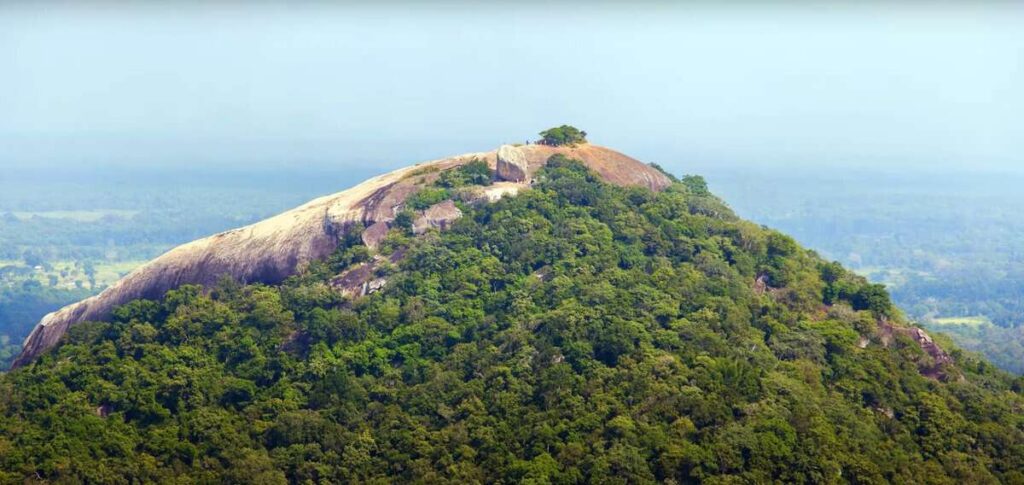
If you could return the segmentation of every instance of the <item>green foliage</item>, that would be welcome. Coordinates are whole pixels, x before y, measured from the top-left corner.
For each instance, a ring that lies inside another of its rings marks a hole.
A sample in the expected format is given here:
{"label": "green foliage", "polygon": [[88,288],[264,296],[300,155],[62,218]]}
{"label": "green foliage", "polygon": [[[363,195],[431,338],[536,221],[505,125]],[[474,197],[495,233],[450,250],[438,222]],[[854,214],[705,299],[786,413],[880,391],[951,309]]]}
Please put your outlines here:
{"label": "green foliage", "polygon": [[572,126],[568,125],[561,125],[561,126],[548,129],[538,133],[542,137],[539,143],[552,146],[561,146],[568,145],[570,146],[586,142],[587,133]]}
{"label": "green foliage", "polygon": [[34,324],[46,314],[62,306],[88,297],[90,292],[83,290],[69,290],[46,287],[34,280],[26,280],[21,284],[11,288],[0,288],[0,370],[6,369],[10,363],[20,350],[20,343],[28,334]]}
{"label": "green foliage", "polygon": [[[679,183],[660,193],[605,185],[579,162],[554,156],[529,192],[470,208],[452,229],[424,237],[391,236],[384,251],[402,247],[405,255],[382,291],[354,300],[342,298],[329,287],[331,276],[370,257],[355,237],[344,241],[337,254],[278,286],[220,284],[206,291],[194,286],[179,287],[159,301],[137,301],[119,308],[111,322],[73,326],[66,341],[35,364],[0,377],[0,473],[5,481],[108,482],[438,483],[655,483],[987,483],[1018,480],[1024,465],[1023,383],[958,353],[965,379],[939,382],[919,374],[920,349],[907,338],[883,347],[873,332],[882,313],[899,322],[883,291],[800,248],[791,238],[737,219],[721,202],[692,183]],[[767,274],[769,285],[759,289],[755,282]]]}
{"label": "green foliage", "polygon": [[892,303],[884,285],[870,283],[864,278],[847,271],[837,262],[820,264],[821,277],[826,286],[824,292],[824,301],[829,304],[841,301],[845,301],[851,305],[854,310],[869,310],[879,316],[889,316],[892,312]]}
{"label": "green foliage", "polygon": [[[1024,259],[1016,257],[1024,251],[1024,221],[1018,208],[1024,204],[1023,177],[1013,174],[955,173],[909,170],[897,172],[836,170],[823,165],[813,168],[750,167],[741,171],[726,167],[710,168],[716,187],[738,211],[762,224],[779,229],[878,283],[884,283],[902,312],[928,326],[933,318],[983,316],[999,328],[979,330],[968,328],[948,328],[958,345],[981,353],[1003,368],[1019,373],[1024,372],[1024,304]],[[948,330],[932,325],[931,330]]]}
{"label": "green foliage", "polygon": [[681,183],[692,193],[698,195],[709,195],[708,187],[705,179],[698,175],[687,175],[682,178]]}
{"label": "green foliage", "polygon": [[399,212],[396,216],[394,222],[395,226],[407,230],[411,230],[413,223],[415,219],[415,213],[412,211],[407,209]]}
{"label": "green foliage", "polygon": [[451,198],[450,192],[446,189],[442,187],[424,187],[409,197],[406,201],[406,206],[414,210],[424,210],[435,204]]}
{"label": "green foliage", "polygon": [[980,353],[985,356],[985,360],[977,359],[978,363],[987,366],[986,362],[990,362],[998,367],[1020,375],[1024,374],[1024,326],[1009,328],[1001,327],[988,322],[981,322],[977,324],[938,324],[927,321],[923,323],[930,333],[941,332],[949,335],[956,342],[963,347]]}
{"label": "green foliage", "polygon": [[0,369],[4,369],[32,328],[46,314],[97,293],[145,261],[158,256],[174,246],[215,233],[252,223],[308,200],[312,196],[336,191],[338,187],[357,182],[371,174],[348,168],[329,174],[320,170],[287,170],[282,172],[242,170],[230,173],[214,168],[185,173],[173,168],[126,172],[122,167],[95,169],[86,184],[80,172],[43,170],[29,177],[0,177],[0,339],[8,339],[0,352]]}
{"label": "green foliage", "polygon": [[4,369],[8,367],[10,362],[15,358],[20,351],[21,347],[17,342],[12,341],[10,335],[0,335],[0,369]]}
{"label": "green foliage", "polygon": [[671,173],[665,169],[659,164],[652,162],[648,164],[648,165],[657,170],[669,178],[673,182],[680,182],[680,180]]}
{"label": "green foliage", "polygon": [[484,186],[492,184],[493,174],[485,161],[477,158],[475,158],[469,162],[454,169],[446,170],[440,173],[437,183],[438,186],[450,189],[471,185],[480,185]]}

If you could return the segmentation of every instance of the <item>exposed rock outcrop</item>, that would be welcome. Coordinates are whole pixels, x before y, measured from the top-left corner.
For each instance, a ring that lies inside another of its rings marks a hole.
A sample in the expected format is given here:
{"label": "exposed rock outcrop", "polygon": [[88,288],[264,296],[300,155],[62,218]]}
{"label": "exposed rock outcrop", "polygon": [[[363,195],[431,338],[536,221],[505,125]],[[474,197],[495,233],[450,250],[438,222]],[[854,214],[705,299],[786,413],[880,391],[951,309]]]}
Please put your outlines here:
{"label": "exposed rock outcrop", "polygon": [[484,188],[481,192],[482,199],[488,202],[495,202],[506,196],[514,196],[521,190],[527,187],[526,185],[518,183],[502,182],[496,182],[489,186]]}
{"label": "exposed rock outcrop", "polygon": [[[135,270],[99,294],[46,315],[25,340],[22,352],[14,362],[13,367],[23,366],[57,343],[70,326],[86,321],[101,321],[108,318],[115,307],[136,299],[158,299],[169,290],[185,284],[212,285],[225,275],[244,283],[257,282],[275,284],[296,273],[311,261],[324,258],[336,249],[341,236],[361,222],[368,230],[363,236],[367,246],[377,245],[386,233],[387,223],[393,221],[407,198],[425,184],[433,182],[441,171],[456,167],[475,159],[485,160],[492,168],[498,167],[498,151],[475,153],[419,164],[375,177],[345,191],[316,199],[297,208],[248,226],[225,232],[177,247]],[[525,178],[544,165],[550,156],[559,153],[582,161],[610,183],[626,186],[640,186],[659,191],[670,184],[669,179],[659,171],[616,151],[590,144],[573,147],[554,147],[534,145],[516,147],[504,165],[509,176]],[[452,220],[452,207],[439,207],[439,213],[423,221],[433,227],[448,224]]]}
{"label": "exposed rock outcrop", "polygon": [[450,199],[436,204],[419,213],[418,217],[413,222],[412,229],[414,234],[421,234],[431,229],[445,230],[457,219],[462,216],[462,212]]}
{"label": "exposed rock outcrop", "polygon": [[[331,280],[331,286],[340,292],[344,296],[352,297],[363,296],[369,293],[369,282],[377,280],[383,280],[383,278],[375,278],[376,265],[372,262],[365,262],[345,271]],[[379,284],[382,287],[386,280]]]}
{"label": "exposed rock outcrop", "polygon": [[460,188],[457,193],[456,199],[472,204],[489,203],[495,202],[506,196],[513,196],[517,194],[521,191],[530,187],[528,183],[500,181],[496,181],[487,186],[473,186]]}
{"label": "exposed rock outcrop", "polygon": [[951,376],[946,372],[954,364],[954,360],[951,356],[935,343],[931,336],[919,327],[907,327],[894,325],[885,318],[878,322],[880,339],[884,346],[892,345],[895,335],[901,335],[911,338],[930,358],[930,362],[919,362],[921,374],[934,379],[946,379],[952,377],[962,378],[962,376]]}
{"label": "exposed rock outcrop", "polygon": [[552,155],[561,154],[569,158],[581,160],[607,182],[622,186],[632,186],[645,187],[655,191],[659,191],[669,186],[671,181],[664,173],[624,154],[601,146],[590,144],[583,144],[575,146],[564,146],[558,147],[534,144],[530,145],[514,147],[525,156],[529,168],[527,173],[531,175],[549,159]]}
{"label": "exposed rock outcrop", "polygon": [[364,296],[380,290],[386,285],[387,279],[378,275],[378,271],[387,263],[396,264],[404,257],[405,249],[399,249],[387,257],[376,255],[370,260],[359,264],[344,271],[330,280],[330,286],[343,295],[352,298]]}
{"label": "exposed rock outcrop", "polygon": [[505,181],[514,182],[525,182],[529,180],[530,173],[530,166],[523,152],[517,147],[509,145],[503,145],[497,151],[497,165],[496,170],[498,178]]}
{"label": "exposed rock outcrop", "polygon": [[108,404],[102,404],[95,409],[95,414],[99,417],[103,418],[107,418],[113,411],[113,407]]}
{"label": "exposed rock outcrop", "polygon": [[365,229],[361,235],[361,239],[365,246],[366,246],[372,250],[376,250],[385,237],[386,237],[390,227],[388,222],[382,220],[374,223]]}
{"label": "exposed rock outcrop", "polygon": [[917,342],[922,349],[926,353],[932,357],[936,364],[952,364],[954,359],[938,346],[928,334],[922,329],[918,327],[912,327],[909,331],[910,337]]}

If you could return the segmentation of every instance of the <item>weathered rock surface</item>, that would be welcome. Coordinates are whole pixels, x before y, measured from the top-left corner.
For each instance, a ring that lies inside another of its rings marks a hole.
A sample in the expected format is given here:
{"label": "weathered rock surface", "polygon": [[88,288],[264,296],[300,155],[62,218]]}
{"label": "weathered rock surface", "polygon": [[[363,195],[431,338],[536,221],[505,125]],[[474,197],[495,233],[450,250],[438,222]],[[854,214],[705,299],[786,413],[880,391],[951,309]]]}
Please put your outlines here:
{"label": "weathered rock surface", "polygon": [[376,250],[385,237],[386,237],[390,227],[387,221],[382,220],[374,223],[365,229],[361,235],[361,239],[365,246],[366,246],[372,250]]}
{"label": "weathered rock surface", "polygon": [[359,264],[344,271],[330,280],[330,286],[343,295],[352,298],[360,297],[378,291],[384,287],[387,282],[386,278],[378,276],[378,270],[387,263],[396,264],[404,258],[405,250],[403,249],[394,252],[386,258],[380,255],[376,255],[370,260]]}
{"label": "weathered rock surface", "polygon": [[883,318],[879,323],[879,335],[884,346],[888,346],[892,344],[895,335],[903,335],[908,337],[918,344],[923,351],[931,358],[931,362],[919,369],[923,375],[936,379],[945,379],[956,376],[951,376],[946,372],[954,362],[953,358],[933,341],[931,336],[919,327],[910,327],[898,326]]}
{"label": "weathered rock surface", "polygon": [[330,283],[333,288],[337,290],[343,295],[350,297],[364,296],[368,291],[368,285],[371,280],[377,279],[375,276],[376,265],[372,262],[364,262],[343,272],[339,275],[333,278]]}
{"label": "weathered rock surface", "polygon": [[[392,221],[407,198],[425,184],[436,180],[439,172],[479,159],[485,160],[493,168],[498,166],[498,149],[490,152],[475,153],[419,164],[375,177],[345,191],[316,199],[297,208],[248,226],[228,231],[177,247],[137,269],[99,294],[46,315],[25,340],[22,352],[13,364],[14,368],[25,365],[58,342],[70,326],[86,321],[102,321],[109,317],[114,308],[136,299],[158,299],[169,290],[185,284],[212,284],[225,275],[244,283],[255,282],[275,284],[296,273],[312,260],[322,259],[335,250],[341,236],[359,222],[373,230],[365,236],[368,246],[379,241],[384,227],[376,223]],[[659,191],[671,183],[664,174],[636,160],[610,149],[587,144],[575,147],[552,147],[536,145],[516,147],[513,155],[506,159],[506,173],[513,177],[512,165],[522,172],[521,177],[530,175],[556,153],[579,159],[611,183],[627,186],[640,186]],[[425,223],[438,226],[450,223],[453,206],[437,208],[439,213],[426,218]]]}
{"label": "weathered rock surface", "polygon": [[648,188],[652,190],[659,191],[669,186],[672,182],[664,173],[628,156],[614,150],[591,144],[583,144],[571,147],[557,147],[536,144],[517,147],[527,159],[530,169],[528,173],[533,174],[537,168],[543,166],[552,155],[561,154],[569,158],[581,160],[607,182],[622,186],[635,186]]}
{"label": "weathered rock surface", "polygon": [[107,418],[113,411],[113,407],[108,404],[103,404],[99,406],[95,409],[96,415],[102,418]]}
{"label": "weathered rock surface", "polygon": [[450,199],[436,204],[419,213],[418,217],[413,222],[412,229],[414,234],[421,234],[431,229],[446,230],[456,220],[462,216],[462,212]]}
{"label": "weathered rock surface", "polygon": [[485,187],[482,191],[482,195],[486,200],[488,202],[495,202],[506,196],[514,196],[521,190],[527,187],[526,185],[522,184],[506,182],[494,182],[491,186]]}
{"label": "weathered rock surface", "polygon": [[495,202],[506,196],[513,196],[519,193],[519,191],[529,188],[529,184],[517,182],[497,181],[487,186],[475,186],[462,188],[458,199],[472,204],[487,203]]}
{"label": "weathered rock surface", "polygon": [[497,163],[496,170],[498,178],[505,181],[514,182],[524,182],[529,181],[530,173],[530,167],[525,155],[518,147],[507,145],[503,145],[497,151]]}

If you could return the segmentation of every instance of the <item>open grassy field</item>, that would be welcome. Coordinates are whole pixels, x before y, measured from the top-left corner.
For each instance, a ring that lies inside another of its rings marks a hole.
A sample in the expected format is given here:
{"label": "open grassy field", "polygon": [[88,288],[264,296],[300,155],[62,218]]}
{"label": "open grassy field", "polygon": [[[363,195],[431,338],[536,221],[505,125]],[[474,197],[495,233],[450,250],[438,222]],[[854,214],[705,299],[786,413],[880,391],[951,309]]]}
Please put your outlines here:
{"label": "open grassy field", "polygon": [[[30,275],[26,275],[29,279],[33,279],[45,286],[50,286],[51,276],[57,278],[54,287],[64,289],[70,289],[80,285],[89,289],[89,279],[82,264],[71,261],[57,261],[50,263],[52,268],[48,271],[43,269],[34,269]],[[145,262],[145,260],[130,260],[128,261],[102,262],[94,262],[95,278],[95,289],[110,285]],[[10,260],[9,264],[24,266],[23,262]],[[16,280],[7,282],[11,284],[21,284]],[[0,261],[0,266],[4,266],[4,262]]]}
{"label": "open grassy field", "polygon": [[931,320],[930,325],[935,326],[949,326],[953,325],[974,326],[991,325],[991,321],[985,316],[965,316],[963,317],[947,317],[935,318]]}
{"label": "open grassy field", "polygon": [[98,284],[111,284],[147,261],[141,260],[137,261],[123,261],[99,264],[96,265],[96,276]]}
{"label": "open grassy field", "polygon": [[901,268],[889,268],[873,266],[855,269],[854,272],[871,280],[877,282],[884,284],[890,289],[904,285],[914,276],[926,277],[928,273]]}

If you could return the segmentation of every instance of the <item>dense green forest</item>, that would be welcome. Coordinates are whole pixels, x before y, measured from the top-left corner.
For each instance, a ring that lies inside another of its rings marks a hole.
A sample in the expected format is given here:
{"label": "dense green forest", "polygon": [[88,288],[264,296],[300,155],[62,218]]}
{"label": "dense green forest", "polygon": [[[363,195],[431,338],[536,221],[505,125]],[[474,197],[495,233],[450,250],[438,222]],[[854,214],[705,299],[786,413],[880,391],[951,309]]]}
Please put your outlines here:
{"label": "dense green forest", "polygon": [[42,316],[56,308],[78,301],[89,296],[91,292],[85,289],[68,290],[45,288],[33,279],[13,288],[0,288],[0,328],[17,329],[17,332],[5,333],[0,333],[0,369],[6,368],[6,363],[13,359],[19,350],[21,341],[27,334],[33,324]]}
{"label": "dense green forest", "polygon": [[[1019,191],[1024,178],[1020,173],[951,173],[904,170],[899,172],[844,170],[825,170],[812,167],[795,167],[786,170],[764,169],[736,170],[708,168],[713,187],[743,216],[790,234],[807,246],[888,287],[897,305],[915,320],[932,329],[950,333],[962,347],[980,352],[1003,368],[1024,374],[1024,334],[1019,330],[1024,322],[1024,277],[1024,192]],[[949,325],[942,323],[951,317],[986,322],[979,325]]]}
{"label": "dense green forest", "polygon": [[466,483],[751,483],[1021,483],[1024,479],[1024,383],[941,340],[956,364],[939,364],[912,339],[884,329],[905,324],[884,289],[800,247],[792,238],[736,217],[697,177],[685,177],[662,193],[608,186],[574,161],[555,158],[539,173],[534,189],[489,205],[460,204],[465,215],[448,231],[418,237],[394,228],[380,251],[398,261],[375,270],[388,282],[381,291],[351,300],[331,287],[332,277],[373,257],[353,236],[331,257],[278,286],[242,286],[226,281],[213,288],[181,287],[159,301],[138,301],[118,309],[112,321],[75,326],[64,343],[34,364],[0,377],[0,467],[4,481],[291,483],[461,482]]}
{"label": "dense green forest", "polygon": [[[1024,222],[1019,217],[1024,198],[1018,189],[1024,178],[1014,174],[854,171],[825,171],[812,167],[736,169],[709,165],[700,167],[712,185],[742,216],[793,235],[797,240],[877,282],[886,284],[898,306],[911,318],[932,329],[950,334],[964,348],[980,352],[1002,368],[1024,374],[1024,335],[1018,327],[1024,320],[1024,259]],[[70,294],[98,291],[132,268],[177,244],[257,220],[352,184],[370,173],[347,170],[332,172],[305,168],[287,171],[136,171],[125,169],[59,174],[40,171],[0,180],[0,288],[18,291],[26,280],[35,280],[50,288],[50,276],[59,278],[53,288]],[[40,316],[59,307],[58,301],[41,294],[25,304],[38,312],[27,320],[6,316],[0,308],[0,337],[18,345]],[[51,267],[27,275],[26,254],[47,261]],[[70,274],[87,263],[97,269],[95,289],[85,276]],[[941,325],[949,317],[986,322],[979,325]],[[42,308],[35,301],[53,301],[55,306]],[[690,163],[671,168],[694,170]]]}

